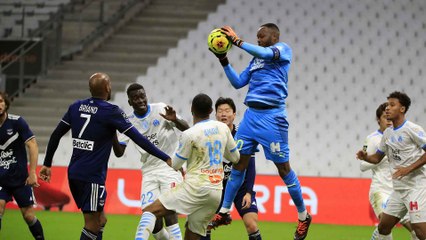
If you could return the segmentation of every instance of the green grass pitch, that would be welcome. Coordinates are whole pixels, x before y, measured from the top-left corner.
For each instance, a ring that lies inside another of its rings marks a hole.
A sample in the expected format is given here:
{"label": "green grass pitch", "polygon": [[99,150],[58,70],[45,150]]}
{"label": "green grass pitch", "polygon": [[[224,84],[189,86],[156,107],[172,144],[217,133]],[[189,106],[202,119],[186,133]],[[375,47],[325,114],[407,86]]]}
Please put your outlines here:
{"label": "green grass pitch", "polygon": [[[83,218],[81,213],[38,211],[35,213],[41,221],[43,225],[45,236],[47,240],[72,240],[79,239],[81,230],[83,226]],[[318,224],[312,223],[307,240],[362,240],[369,239],[374,228],[372,227],[346,226]],[[136,215],[121,215],[107,214],[108,220],[103,239],[108,240],[120,240],[133,239],[136,227],[140,217]],[[0,232],[0,239],[5,240],[20,240],[33,239],[19,211],[8,209],[7,208],[2,220],[2,228]],[[264,240],[287,240],[291,239],[297,223],[258,222]],[[233,221],[231,225],[221,227],[213,231],[212,235],[212,239],[217,240],[243,240],[248,238],[242,221]],[[393,232],[393,239],[410,239],[407,231],[401,227],[396,227]],[[181,229],[183,229],[185,219],[181,217],[180,222]]]}

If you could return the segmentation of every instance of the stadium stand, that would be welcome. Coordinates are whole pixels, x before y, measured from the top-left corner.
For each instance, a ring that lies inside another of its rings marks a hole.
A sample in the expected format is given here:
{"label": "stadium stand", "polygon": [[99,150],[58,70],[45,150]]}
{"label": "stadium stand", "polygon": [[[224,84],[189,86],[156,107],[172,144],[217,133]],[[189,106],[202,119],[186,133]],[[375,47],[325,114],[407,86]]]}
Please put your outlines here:
{"label": "stadium stand", "polygon": [[33,1],[27,0],[17,1],[5,0],[1,0],[0,5],[1,9],[0,14],[0,33],[2,33],[1,39],[16,39],[28,37],[30,36],[31,32],[38,28],[41,22],[48,20],[53,13],[57,12],[60,5],[68,4],[71,0],[55,0],[41,1],[37,0]]}
{"label": "stadium stand", "polygon": [[[396,90],[404,91],[412,97],[413,104],[408,114],[409,119],[426,127],[426,107],[424,103],[426,84],[424,73],[426,46],[426,2],[421,0],[402,1],[382,0],[361,0],[354,2],[349,0],[303,1],[292,0],[284,1],[277,0],[263,1],[234,0],[222,5],[184,39],[180,40],[177,47],[169,50],[167,56],[160,58],[157,65],[149,68],[146,75],[139,76],[137,81],[145,86],[151,102],[162,101],[173,105],[185,119],[190,120],[189,104],[193,95],[199,92],[206,92],[214,99],[220,96],[230,96],[238,103],[237,119],[241,119],[245,107],[243,103],[246,89],[237,91],[231,87],[215,57],[207,51],[206,39],[210,30],[225,24],[232,25],[242,39],[256,44],[255,34],[261,23],[276,22],[281,29],[281,40],[287,42],[293,47],[294,60],[290,72],[288,106],[290,126],[290,136],[292,167],[302,176],[357,177],[367,176],[358,171],[358,164],[354,160],[356,151],[361,148],[365,137],[377,128],[375,124],[375,107],[385,101],[390,92]],[[239,50],[231,49],[229,56],[231,64],[238,70],[243,70],[250,59],[249,55]],[[258,154],[257,166],[260,173],[272,173],[270,163],[262,158],[263,154]],[[114,99],[117,104],[130,111],[125,93],[117,93]]]}

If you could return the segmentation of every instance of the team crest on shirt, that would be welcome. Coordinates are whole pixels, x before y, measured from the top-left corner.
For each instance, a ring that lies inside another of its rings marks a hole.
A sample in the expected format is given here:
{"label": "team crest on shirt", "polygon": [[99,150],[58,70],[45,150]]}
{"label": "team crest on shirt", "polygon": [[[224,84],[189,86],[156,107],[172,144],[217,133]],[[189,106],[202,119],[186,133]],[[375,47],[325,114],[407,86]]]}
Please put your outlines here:
{"label": "team crest on shirt", "polygon": [[8,135],[12,135],[13,133],[13,129],[7,129],[7,131],[6,131]]}
{"label": "team crest on shirt", "polygon": [[156,118],[153,122],[154,127],[155,126],[158,126],[160,123],[161,122],[157,119]]}

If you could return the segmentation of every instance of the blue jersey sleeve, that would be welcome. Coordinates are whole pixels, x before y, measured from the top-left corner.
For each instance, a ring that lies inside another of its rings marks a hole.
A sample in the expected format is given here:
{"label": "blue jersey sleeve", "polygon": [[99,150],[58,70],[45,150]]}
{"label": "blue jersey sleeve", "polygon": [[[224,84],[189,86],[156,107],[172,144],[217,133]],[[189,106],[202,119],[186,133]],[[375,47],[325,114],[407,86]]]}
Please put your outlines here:
{"label": "blue jersey sleeve", "polygon": [[19,117],[16,127],[17,127],[17,130],[24,141],[25,142],[34,137],[34,135],[32,131],[30,130],[29,126],[25,120],[21,117]]}
{"label": "blue jersey sleeve", "polygon": [[247,69],[241,73],[239,77],[238,75],[235,70],[234,70],[230,64],[226,65],[228,66],[224,66],[224,70],[227,77],[234,88],[238,89],[243,87],[249,83],[250,78],[250,74],[248,70]]}
{"label": "blue jersey sleeve", "polygon": [[291,49],[287,44],[279,42],[272,46],[268,47],[263,47],[248,43],[244,42],[244,44],[240,47],[250,54],[255,57],[267,60],[291,61],[292,54],[292,50]]}

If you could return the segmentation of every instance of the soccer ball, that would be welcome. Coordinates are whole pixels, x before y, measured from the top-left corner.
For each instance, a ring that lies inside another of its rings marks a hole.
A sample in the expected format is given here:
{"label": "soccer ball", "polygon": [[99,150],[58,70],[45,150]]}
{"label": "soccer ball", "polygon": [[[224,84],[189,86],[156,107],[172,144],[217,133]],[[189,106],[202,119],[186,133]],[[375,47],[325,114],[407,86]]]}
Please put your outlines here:
{"label": "soccer ball", "polygon": [[225,34],[221,32],[221,29],[217,28],[210,32],[209,36],[208,37],[208,46],[211,51],[217,54],[223,54],[225,53],[231,48],[232,44],[227,38]]}

